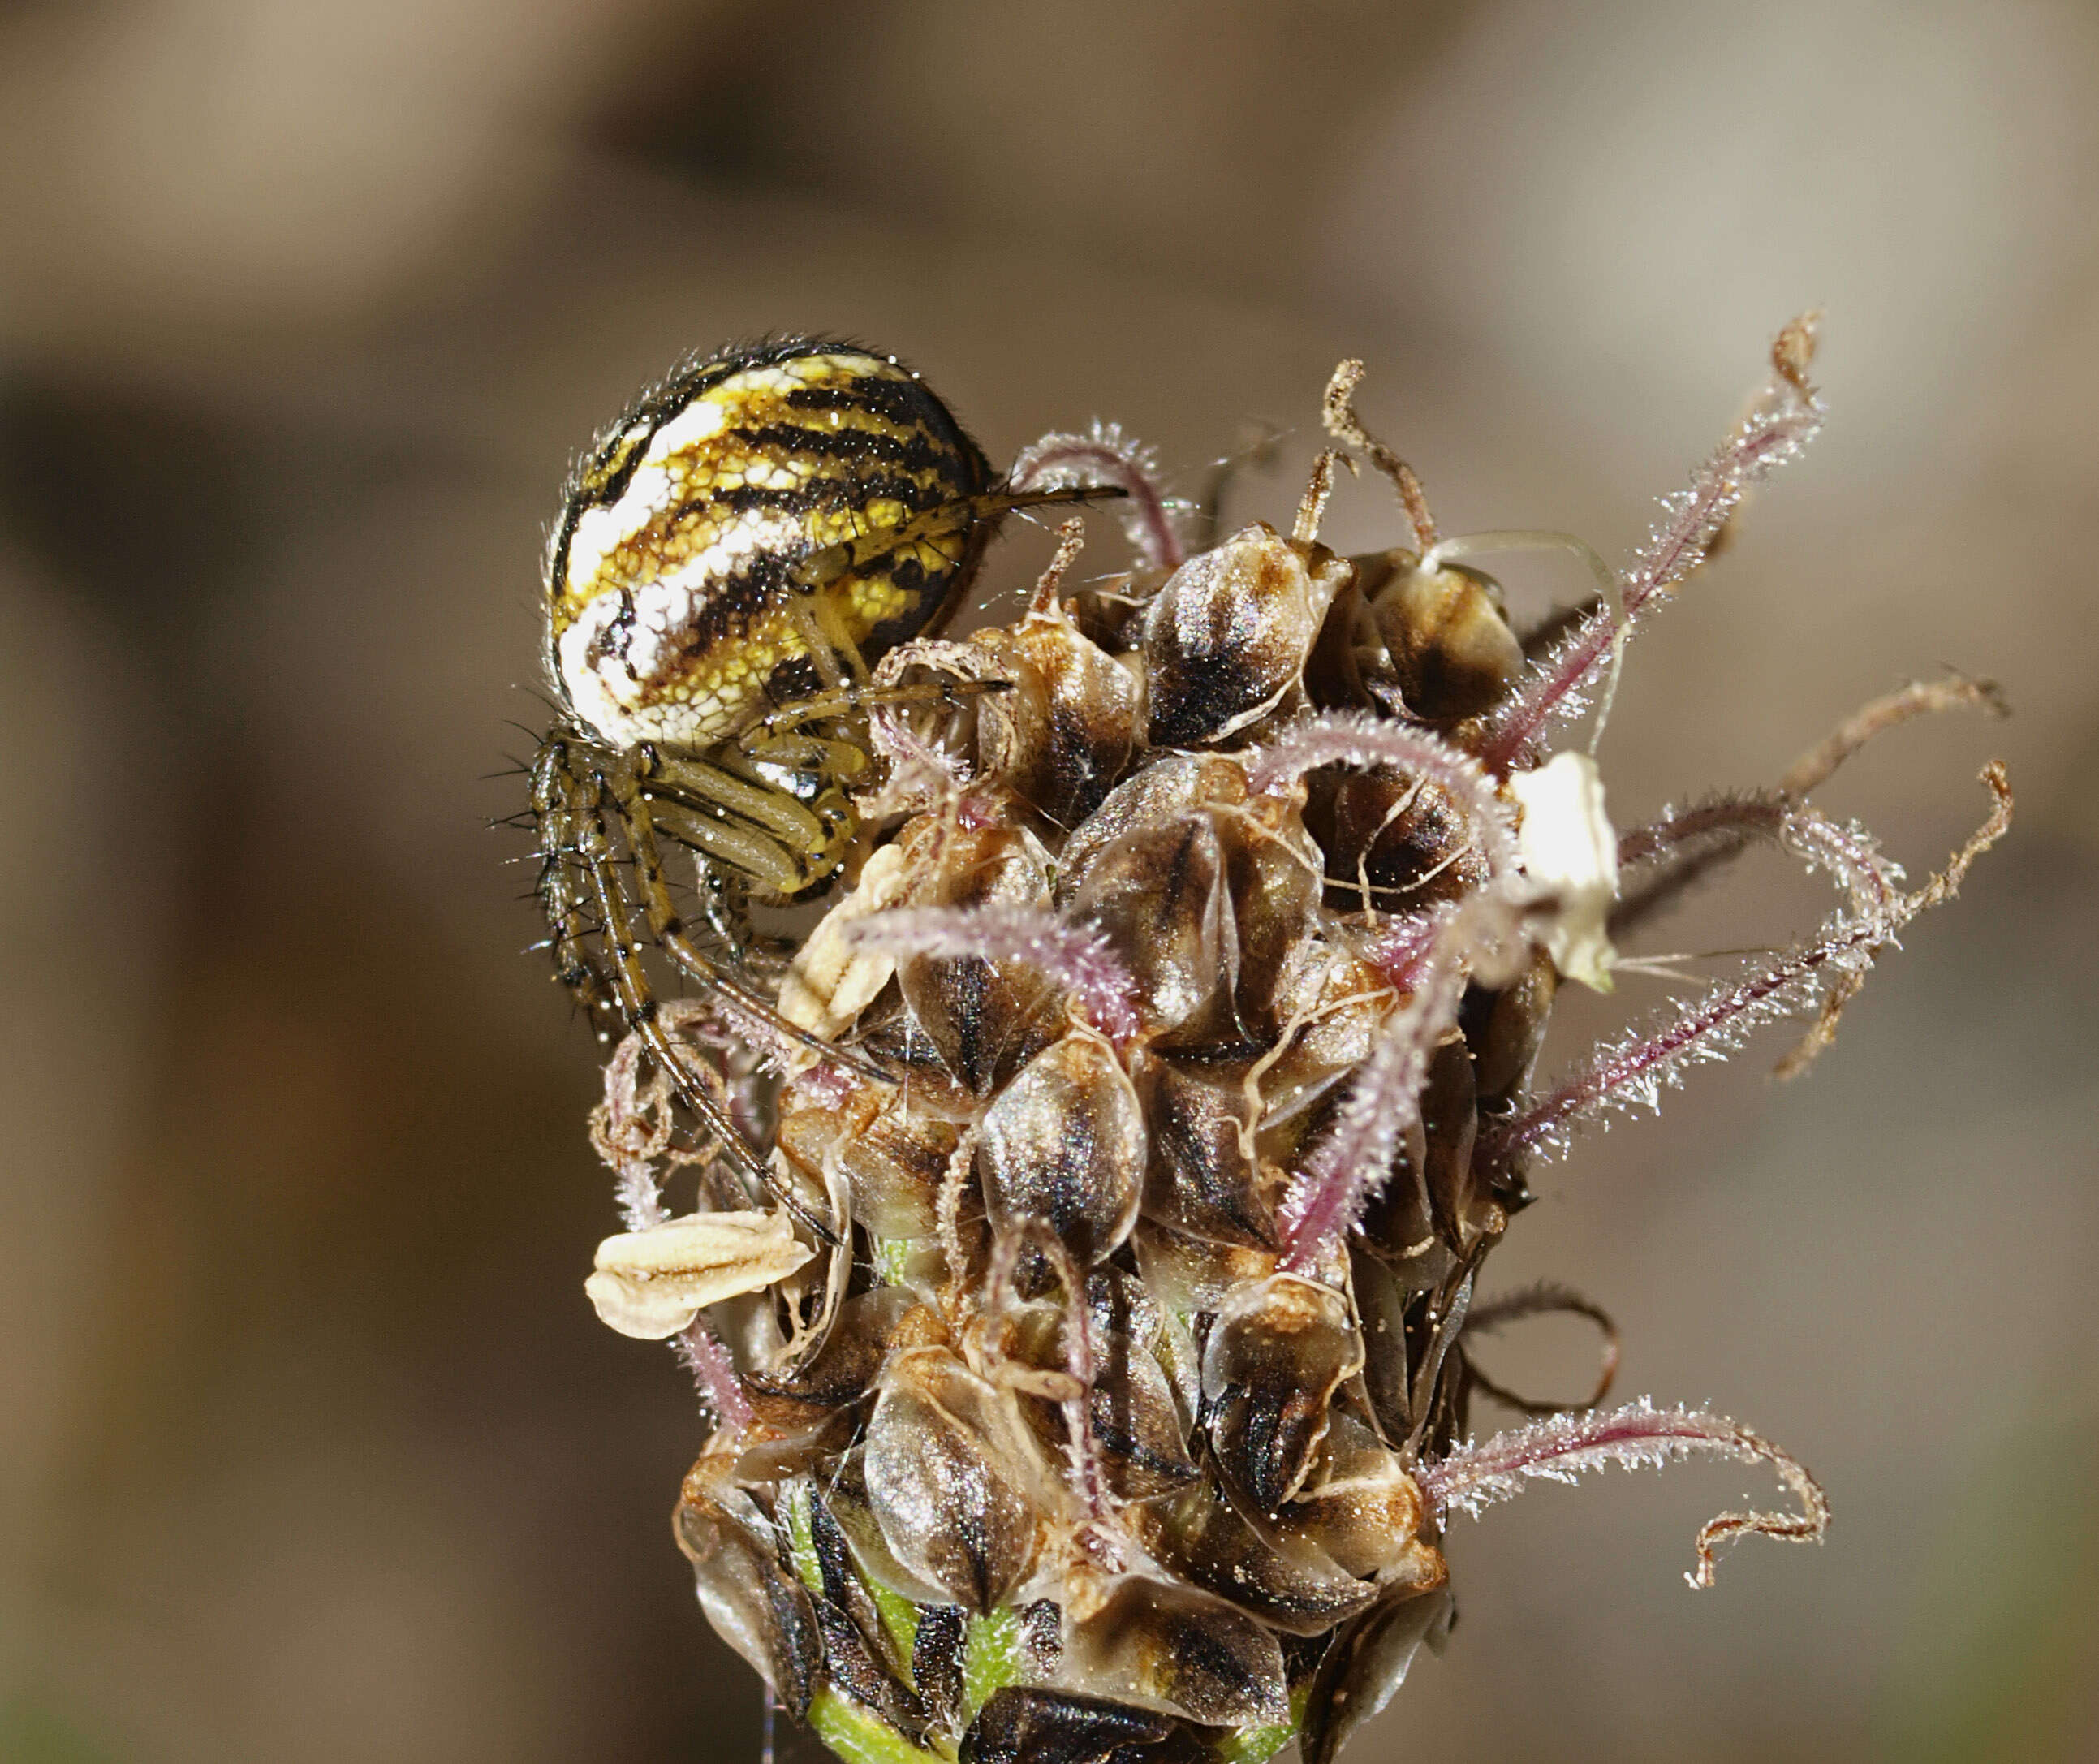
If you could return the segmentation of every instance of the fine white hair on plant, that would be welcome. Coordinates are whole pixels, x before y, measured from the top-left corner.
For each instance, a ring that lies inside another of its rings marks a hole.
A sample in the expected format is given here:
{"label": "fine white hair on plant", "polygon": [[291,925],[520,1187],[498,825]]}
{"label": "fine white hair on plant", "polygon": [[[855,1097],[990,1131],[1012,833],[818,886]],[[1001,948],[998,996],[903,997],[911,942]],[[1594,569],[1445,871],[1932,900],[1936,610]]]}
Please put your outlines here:
{"label": "fine white hair on plant", "polygon": [[1800,1504],[1798,1512],[1726,1511],[1707,1521],[1696,1535],[1697,1567],[1685,1577],[1697,1590],[1714,1584],[1718,1546],[1744,1533],[1801,1542],[1823,1541],[1831,1516],[1827,1497],[1806,1468],[1784,1450],[1727,1418],[1703,1410],[1662,1406],[1643,1398],[1611,1410],[1545,1417],[1478,1442],[1468,1442],[1417,1467],[1414,1474],[1424,1497],[1443,1516],[1460,1510],[1476,1517],[1485,1507],[1515,1497],[1536,1480],[1566,1482],[1614,1465],[1626,1469],[1656,1468],[1697,1456],[1769,1464]]}
{"label": "fine white hair on plant", "polygon": [[1402,1134],[1420,1118],[1421,1095],[1430,1056],[1454,1020],[1465,979],[1463,967],[1454,952],[1432,957],[1408,1004],[1386,1023],[1378,1045],[1358,1071],[1348,1098],[1334,1126],[1314,1150],[1278,1215],[1283,1234],[1282,1268],[1305,1275],[1318,1267],[1388,1177]]}
{"label": "fine white hair on plant", "polygon": [[1512,970],[1512,949],[1523,947],[1516,910],[1496,896],[1481,892],[1436,922],[1434,941],[1412,967],[1412,996],[1384,1025],[1376,1046],[1356,1073],[1349,1096],[1331,1128],[1315,1146],[1278,1212],[1285,1270],[1309,1274],[1328,1256],[1390,1175],[1402,1137],[1419,1119],[1429,1060],[1456,1020],[1467,980],[1477,972],[1505,979]]}
{"label": "fine white hair on plant", "polygon": [[1715,797],[1683,811],[1666,810],[1657,820],[1621,837],[1617,854],[1622,868],[1670,865],[1624,897],[1613,920],[1615,930],[1647,915],[1651,895],[1666,889],[1673,895],[1716,861],[1731,857],[1751,843],[1776,842],[1831,878],[1846,895],[1852,913],[1860,920],[1885,918],[1899,911],[1904,875],[1900,865],[1883,855],[1873,834],[1855,821],[1839,824],[1811,807],[1789,806],[1784,798],[1760,794]]}
{"label": "fine white hair on plant", "polygon": [[719,1425],[731,1435],[742,1432],[755,1418],[728,1348],[702,1318],[696,1316],[689,1326],[671,1340],[674,1353],[692,1378],[702,1401],[711,1406]]}
{"label": "fine white hair on plant", "polygon": [[1656,820],[1621,836],[1618,860],[1622,869],[1645,869],[1650,873],[1624,891],[1611,917],[1609,930],[1621,937],[1678,901],[1688,889],[1754,844],[1780,838],[1787,814],[1868,741],[1916,718],[1961,709],[1978,709],[1998,719],[2009,715],[2004,696],[1996,682],[1952,674],[1934,681],[1912,682],[1866,703],[1796,760],[1771,791],[1718,794],[1683,809],[1666,809]]}
{"label": "fine white hair on plant", "polygon": [[1127,1043],[1138,1033],[1135,983],[1129,970],[1103,934],[1090,926],[1073,924],[1045,909],[1019,905],[994,904],[966,908],[913,907],[889,909],[853,922],[842,933],[850,944],[902,955],[979,958],[990,962],[1017,961],[1035,968],[1071,992],[1091,1023],[1116,1043]]}
{"label": "fine white hair on plant", "polygon": [[1008,477],[1015,491],[1086,487],[1112,487],[1124,490],[1126,498],[1119,512],[1129,542],[1148,567],[1167,570],[1177,568],[1186,556],[1167,501],[1159,487],[1157,462],[1151,449],[1124,435],[1119,425],[1095,422],[1087,434],[1051,433],[1021,451]]}
{"label": "fine white hair on plant", "polygon": [[1513,816],[1485,769],[1469,754],[1424,728],[1397,724],[1363,711],[1336,711],[1309,717],[1292,726],[1260,750],[1249,769],[1249,783],[1256,794],[1269,794],[1296,784],[1306,772],[1331,764],[1366,768],[1385,765],[1425,779],[1447,794],[1466,813],[1494,885],[1512,886],[1519,868]]}
{"label": "fine white hair on plant", "polygon": [[1355,939],[1358,953],[1380,970],[1397,988],[1412,991],[1445,926],[1458,909],[1454,903],[1444,903],[1424,910],[1388,917]]}
{"label": "fine white hair on plant", "polygon": [[1622,574],[1619,605],[1601,605],[1556,646],[1538,671],[1497,716],[1482,750],[1488,768],[1500,774],[1524,762],[1524,756],[1549,725],[1582,710],[1595,676],[1644,617],[1704,561],[1749,489],[1800,454],[1820,429],[1822,403],[1804,376],[1812,354],[1816,315],[1809,314],[1787,327],[1772,348],[1773,376],[1748,414],[1720,447],[1693,473],[1688,488],[1662,499],[1663,517]]}
{"label": "fine white hair on plant", "polygon": [[1808,808],[1788,812],[1780,824],[1780,838],[1813,869],[1821,869],[1846,892],[1852,915],[1861,923],[1880,922],[1892,938],[1903,911],[1904,874],[1899,864],[1881,855],[1876,838],[1858,822],[1837,823]]}
{"label": "fine white hair on plant", "polygon": [[[1813,1031],[1780,1070],[1790,1076],[1829,1042],[1839,1015],[1877,954],[1915,916],[1954,895],[1974,859],[1996,842],[2009,828],[2013,799],[2003,768],[1993,762],[1981,775],[1993,798],[1991,815],[1938,873],[1916,891],[1881,897],[1890,865],[1867,866],[1854,879],[1841,870],[1854,892],[1851,904],[1827,920],[1816,937],[1685,1004],[1657,1027],[1606,1045],[1573,1073],[1482,1137],[1477,1154],[1482,1169],[1501,1170],[1524,1151],[1562,1150],[1579,1125],[1640,1103],[1658,1111],[1662,1087],[1679,1085],[1690,1066],[1727,1057],[1762,1024],[1824,1007]],[[1814,816],[1815,838],[1851,861],[1863,861],[1850,837]]]}

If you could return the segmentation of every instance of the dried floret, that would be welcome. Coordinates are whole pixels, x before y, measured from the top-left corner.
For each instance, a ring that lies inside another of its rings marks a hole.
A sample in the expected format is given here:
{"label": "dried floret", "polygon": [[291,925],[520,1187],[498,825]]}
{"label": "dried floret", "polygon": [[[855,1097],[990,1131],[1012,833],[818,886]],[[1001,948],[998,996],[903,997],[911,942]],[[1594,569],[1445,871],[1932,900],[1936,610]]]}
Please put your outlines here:
{"label": "dried floret", "polygon": [[711,1212],[666,1221],[642,1232],[615,1235],[601,1243],[586,1290],[601,1320],[623,1334],[642,1339],[664,1339],[684,1331],[705,1307],[726,1299],[764,1291],[800,1268],[814,1253],[794,1238],[791,1221],[785,1212]]}
{"label": "dried floret", "polygon": [[986,1209],[994,1232],[1021,1233],[1031,1220],[1046,1225],[1082,1266],[1103,1260],[1127,1238],[1138,1216],[1146,1162],[1146,1123],[1134,1088],[1109,1043],[1090,1031],[1074,1031],[1033,1058],[983,1114],[978,1163]]}
{"label": "dried floret", "polygon": [[1600,991],[1611,990],[1610,969],[1616,959],[1607,926],[1619,886],[1617,842],[1604,810],[1603,786],[1593,758],[1564,751],[1540,769],[1512,773],[1507,785],[1524,811],[1518,847],[1525,878],[1549,892],[1553,903],[1552,916],[1542,939],[1560,974]]}

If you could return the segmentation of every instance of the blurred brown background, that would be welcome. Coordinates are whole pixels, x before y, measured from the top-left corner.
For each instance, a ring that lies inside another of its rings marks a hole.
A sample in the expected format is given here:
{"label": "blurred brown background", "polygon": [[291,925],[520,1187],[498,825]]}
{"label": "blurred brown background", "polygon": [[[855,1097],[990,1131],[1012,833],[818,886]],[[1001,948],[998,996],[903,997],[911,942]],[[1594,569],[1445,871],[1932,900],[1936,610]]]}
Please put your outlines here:
{"label": "blurred brown background", "polygon": [[[583,1136],[594,1050],[546,979],[511,835],[483,830],[521,792],[488,774],[532,738],[538,550],[570,450],[684,349],[785,327],[853,332],[913,358],[998,456],[1098,414],[1155,442],[1186,491],[1260,420],[1293,425],[1282,464],[1239,487],[1237,514],[1287,517],[1335,359],[1367,358],[1366,412],[1422,468],[1446,530],[1566,526],[1620,556],[1759,379],[1768,335],[1802,306],[1824,306],[1828,433],[1751,511],[1738,544],[1636,648],[1603,755],[1622,824],[1702,788],[1765,781],[1857,701],[1949,662],[2004,681],[2018,716],[1911,728],[1856,761],[1825,799],[1868,818],[1921,874],[1982,815],[1978,763],[2001,753],[2021,793],[2018,830],[1866,992],[1835,1052],[1801,1084],[1767,1084],[1779,1037],[1547,1172],[1489,1285],[1560,1275],[1614,1308],[1628,1332],[1622,1393],[1712,1401],[1796,1448],[1827,1481],[1838,1518],[1826,1551],[1745,1545],[1704,1596],[1682,1585],[1696,1523],[1761,1484],[1709,1468],[1543,1492],[1454,1533],[1462,1625],[1354,1755],[1463,1760],[2099,1758],[2099,1208],[2092,1132],[2099,887],[2099,16],[2078,0],[1776,0],[1754,8],[1483,0],[763,6],[733,0],[19,0],[0,15],[0,717],[8,764],[0,1071],[0,1757],[13,1761],[754,1760],[758,1692],[704,1629],[665,1521],[699,1427],[673,1363],[593,1322],[579,1280],[613,1211]],[[1768,857],[1670,924],[1659,947],[1695,952],[1804,929],[1825,900]],[[1343,489],[1328,537],[1389,543],[1396,514],[1373,482]],[[1586,1344],[1541,1334],[1494,1363],[1576,1385]],[[1630,978],[1610,1008],[1569,1012],[1547,1062],[1665,987]],[[1017,528],[990,583],[1031,576],[1048,540]],[[1522,606],[1580,584],[1528,565],[1507,572]]]}

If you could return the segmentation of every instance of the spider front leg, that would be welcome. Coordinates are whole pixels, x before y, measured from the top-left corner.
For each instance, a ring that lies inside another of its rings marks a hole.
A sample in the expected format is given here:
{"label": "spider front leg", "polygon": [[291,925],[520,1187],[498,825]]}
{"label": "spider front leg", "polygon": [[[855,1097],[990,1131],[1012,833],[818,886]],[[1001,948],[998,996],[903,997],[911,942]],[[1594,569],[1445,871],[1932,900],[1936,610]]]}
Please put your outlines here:
{"label": "spider front leg", "polygon": [[808,555],[793,571],[790,580],[803,595],[817,596],[844,578],[861,574],[870,567],[922,547],[934,554],[943,575],[951,569],[958,580],[966,576],[968,561],[988,543],[998,518],[1008,512],[1030,508],[1118,499],[1129,494],[1122,486],[1079,485],[1037,491],[997,490],[944,503],[899,522],[873,526],[848,539]]}

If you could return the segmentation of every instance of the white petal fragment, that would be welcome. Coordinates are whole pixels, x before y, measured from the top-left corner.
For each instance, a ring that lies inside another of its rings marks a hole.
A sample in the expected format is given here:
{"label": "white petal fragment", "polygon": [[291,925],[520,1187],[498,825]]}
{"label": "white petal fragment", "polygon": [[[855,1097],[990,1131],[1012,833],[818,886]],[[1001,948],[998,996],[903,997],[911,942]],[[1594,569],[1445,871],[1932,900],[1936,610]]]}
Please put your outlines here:
{"label": "white petal fragment", "polygon": [[844,926],[897,904],[903,899],[909,878],[900,848],[893,844],[881,847],[868,859],[855,890],[830,909],[794,957],[780,995],[780,1010],[790,1023],[834,1040],[851,1027],[860,1014],[884,988],[896,968],[895,952],[852,945],[844,935]]}
{"label": "white petal fragment", "polygon": [[1607,920],[1618,888],[1617,838],[1606,815],[1604,789],[1595,762],[1586,754],[1566,750],[1540,768],[1512,774],[1507,782],[1524,812],[1518,840],[1520,863],[1531,882],[1557,904],[1544,937],[1548,950],[1562,975],[1604,992],[1611,990],[1615,952],[1607,934]]}
{"label": "white petal fragment", "polygon": [[814,1252],[795,1238],[785,1212],[712,1212],[675,1219],[646,1231],[613,1236],[600,1244],[585,1290],[602,1322],[622,1334],[643,1339],[665,1339],[687,1328],[706,1304],[763,1289],[801,1267]]}

